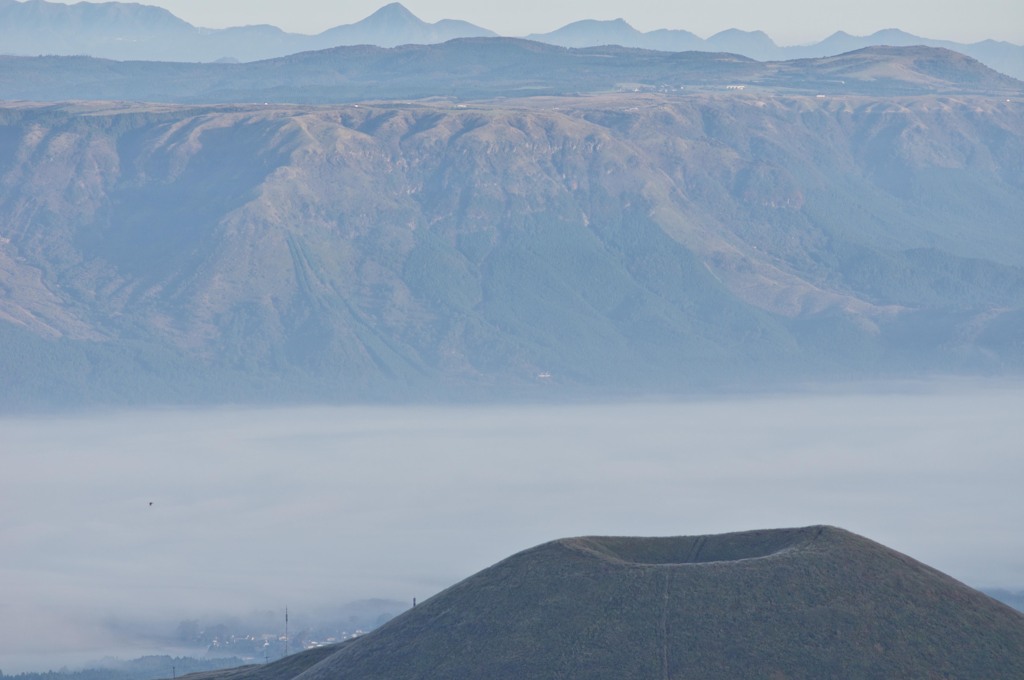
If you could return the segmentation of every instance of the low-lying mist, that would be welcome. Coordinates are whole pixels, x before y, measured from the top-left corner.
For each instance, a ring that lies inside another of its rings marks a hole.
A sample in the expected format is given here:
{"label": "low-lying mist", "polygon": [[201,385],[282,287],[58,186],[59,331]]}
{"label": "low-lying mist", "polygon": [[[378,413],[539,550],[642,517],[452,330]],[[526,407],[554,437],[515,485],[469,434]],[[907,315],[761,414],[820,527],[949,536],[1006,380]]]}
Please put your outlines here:
{"label": "low-lying mist", "polygon": [[559,537],[588,534],[679,535],[823,523],[837,525],[891,546],[977,587],[1024,587],[1024,456],[1024,387],[955,383],[867,393],[825,393],[664,403],[502,407],[380,407],[185,410],[107,413],[71,417],[0,419],[3,474],[0,478],[0,669],[16,673],[18,661],[63,652],[104,653],[127,646],[126,627],[142,636],[173,630],[179,620],[262,611],[322,611],[362,598],[423,599],[516,551]]}

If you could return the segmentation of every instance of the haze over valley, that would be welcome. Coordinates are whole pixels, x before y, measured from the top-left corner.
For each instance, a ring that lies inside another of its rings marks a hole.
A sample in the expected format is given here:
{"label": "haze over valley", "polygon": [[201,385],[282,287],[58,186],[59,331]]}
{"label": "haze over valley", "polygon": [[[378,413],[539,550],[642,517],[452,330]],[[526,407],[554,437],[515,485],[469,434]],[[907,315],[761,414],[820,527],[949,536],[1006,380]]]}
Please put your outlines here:
{"label": "haze over valley", "polygon": [[328,619],[351,601],[378,596],[393,601],[392,615],[512,553],[563,535],[681,535],[828,522],[870,536],[975,586],[1024,590],[1020,518],[1024,392],[1019,386],[949,383],[905,386],[899,391],[557,407],[221,409],[139,412],[54,418],[0,419],[5,464],[17,473],[0,479],[0,533],[6,549],[0,575],[8,585],[0,641],[4,673],[51,668],[97,659],[114,650],[124,659],[169,644],[182,620],[224,621],[272,610],[268,631],[283,634],[283,607],[289,605],[296,635],[306,620]]}

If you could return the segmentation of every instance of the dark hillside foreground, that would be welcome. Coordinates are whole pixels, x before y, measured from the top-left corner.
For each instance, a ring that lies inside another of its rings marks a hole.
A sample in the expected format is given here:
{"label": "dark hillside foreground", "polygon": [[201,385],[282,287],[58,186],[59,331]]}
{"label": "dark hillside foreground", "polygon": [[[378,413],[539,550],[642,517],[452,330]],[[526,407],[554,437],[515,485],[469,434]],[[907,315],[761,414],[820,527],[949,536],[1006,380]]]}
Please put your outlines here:
{"label": "dark hillside foreground", "polygon": [[323,649],[266,666],[193,676],[197,680],[371,680],[508,678],[593,679],[878,678],[968,678],[1007,679],[1024,677],[1024,615],[896,551],[840,529],[818,526],[694,537],[646,538],[589,537],[559,540],[519,553],[453,586],[369,634],[338,647],[325,659]]}

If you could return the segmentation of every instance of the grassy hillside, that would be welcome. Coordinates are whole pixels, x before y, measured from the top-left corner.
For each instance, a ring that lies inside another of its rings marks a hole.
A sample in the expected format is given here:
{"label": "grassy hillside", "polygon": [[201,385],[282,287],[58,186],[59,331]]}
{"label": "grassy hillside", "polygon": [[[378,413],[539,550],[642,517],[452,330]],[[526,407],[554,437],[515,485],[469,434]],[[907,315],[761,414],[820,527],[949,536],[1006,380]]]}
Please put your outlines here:
{"label": "grassy hillside", "polygon": [[340,648],[297,675],[282,665],[229,677],[309,680],[436,678],[808,678],[1017,678],[1024,672],[1024,615],[896,551],[836,528],[810,527],[701,537],[635,538],[594,537],[560,540],[519,553],[449,588],[379,629]]}

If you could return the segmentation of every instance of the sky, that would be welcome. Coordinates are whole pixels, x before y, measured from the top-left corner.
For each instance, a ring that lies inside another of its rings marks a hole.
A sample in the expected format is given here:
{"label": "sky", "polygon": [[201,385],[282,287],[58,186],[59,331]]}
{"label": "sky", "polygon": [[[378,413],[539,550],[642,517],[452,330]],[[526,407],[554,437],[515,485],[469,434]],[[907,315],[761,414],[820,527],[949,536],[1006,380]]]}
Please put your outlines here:
{"label": "sky", "polygon": [[0,583],[0,669],[9,674],[72,652],[104,656],[120,644],[105,622],[121,621],[121,628],[174,627],[180,620],[291,607],[292,613],[373,596],[403,602],[424,598],[516,552],[561,537],[584,535],[673,536],[819,524],[838,525],[903,552],[974,586],[1024,590],[1023,494],[1024,388],[956,384],[876,393],[824,394],[614,405],[451,408],[328,408],[128,412],[57,418],[0,418],[4,471],[0,478]]}
{"label": "sky", "polygon": [[[865,35],[884,28],[898,28],[923,37],[968,42],[991,38],[1024,44],[1024,1],[1011,0],[866,0],[837,2],[829,0],[777,0],[769,3],[752,0],[705,0],[670,3],[660,0],[563,0],[555,4],[544,0],[521,0],[503,3],[483,3],[467,0],[403,0],[403,4],[421,19],[431,22],[446,18],[466,20],[500,34],[517,36],[551,31],[575,20],[624,18],[637,29],[647,31],[662,28],[685,29],[705,38],[724,29],[765,30],[780,46],[815,42],[840,29],[855,35]],[[291,32],[314,33],[336,26],[361,20],[385,4],[386,0],[161,0],[144,3],[162,6],[194,25],[212,28],[249,24],[269,23]]]}

